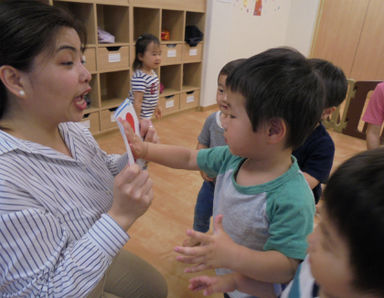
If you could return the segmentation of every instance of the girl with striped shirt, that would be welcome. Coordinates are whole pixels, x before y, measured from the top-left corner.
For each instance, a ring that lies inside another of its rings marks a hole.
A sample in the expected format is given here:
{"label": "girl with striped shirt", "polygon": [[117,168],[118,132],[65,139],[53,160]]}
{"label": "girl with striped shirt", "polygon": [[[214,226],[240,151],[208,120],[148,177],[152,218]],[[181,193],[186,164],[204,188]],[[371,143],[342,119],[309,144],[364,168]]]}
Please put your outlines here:
{"label": "girl with striped shirt", "polygon": [[150,119],[155,115],[156,118],[161,118],[161,110],[158,105],[159,97],[159,85],[160,87],[159,79],[155,71],[155,69],[159,67],[161,62],[161,55],[160,44],[158,38],[151,34],[144,34],[139,36],[137,40],[136,39],[135,52],[136,56],[132,67],[134,71],[131,81],[131,87],[130,98],[133,100],[136,113],[140,119],[141,124],[144,122],[149,122],[146,124],[151,125]]}

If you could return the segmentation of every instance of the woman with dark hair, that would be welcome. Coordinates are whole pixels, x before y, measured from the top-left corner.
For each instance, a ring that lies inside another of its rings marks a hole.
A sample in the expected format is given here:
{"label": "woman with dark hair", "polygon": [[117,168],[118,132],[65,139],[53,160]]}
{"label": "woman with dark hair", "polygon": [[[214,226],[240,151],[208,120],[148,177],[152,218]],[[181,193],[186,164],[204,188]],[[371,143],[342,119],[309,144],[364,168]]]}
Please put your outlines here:
{"label": "woman with dark hair", "polygon": [[[167,287],[163,277],[149,264],[122,248],[129,238],[127,231],[131,226],[148,208],[153,198],[152,183],[147,173],[135,165],[127,166],[127,155],[107,155],[101,150],[88,130],[79,124],[87,105],[85,97],[90,91],[90,75],[82,61],[82,47],[85,42],[84,30],[67,11],[32,0],[6,0],[0,2],[0,289],[3,296],[66,297],[167,297]],[[148,128],[145,138],[153,141],[157,136],[153,128]]]}

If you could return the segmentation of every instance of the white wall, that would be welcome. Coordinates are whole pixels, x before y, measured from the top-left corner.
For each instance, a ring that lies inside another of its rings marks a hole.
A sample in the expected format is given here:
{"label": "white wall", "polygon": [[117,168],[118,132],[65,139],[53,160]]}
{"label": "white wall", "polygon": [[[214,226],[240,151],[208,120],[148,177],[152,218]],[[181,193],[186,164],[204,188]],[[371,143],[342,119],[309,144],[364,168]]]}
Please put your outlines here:
{"label": "white wall", "polygon": [[206,31],[204,41],[204,59],[201,96],[200,102],[201,106],[207,106],[215,104],[218,72],[225,63],[238,58],[246,58],[272,47],[288,45],[297,49],[305,55],[309,54],[318,7],[320,0],[263,0],[263,8],[261,16],[254,16],[251,10],[247,11],[244,3],[252,4],[256,0],[207,0],[207,7]]}
{"label": "white wall", "polygon": [[310,53],[312,42],[313,35],[315,28],[320,1],[321,0],[291,0],[291,4],[290,15],[287,29],[286,34],[285,42],[287,46],[294,47],[307,57]]}

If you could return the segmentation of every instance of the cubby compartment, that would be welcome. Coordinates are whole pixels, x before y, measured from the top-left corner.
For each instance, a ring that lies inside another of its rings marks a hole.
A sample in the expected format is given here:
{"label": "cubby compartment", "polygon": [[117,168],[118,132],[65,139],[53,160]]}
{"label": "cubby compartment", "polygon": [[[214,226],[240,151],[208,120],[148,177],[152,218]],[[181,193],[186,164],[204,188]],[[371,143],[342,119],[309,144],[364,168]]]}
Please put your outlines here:
{"label": "cubby compartment", "polygon": [[195,25],[200,31],[204,33],[205,19],[205,14],[203,13],[187,11],[186,14],[186,26],[191,25]]}
{"label": "cubby compartment", "polygon": [[171,95],[175,93],[180,92],[181,88],[181,65],[169,65],[167,66],[161,66],[160,71],[160,82],[164,85],[164,89],[161,95],[166,96]]}
{"label": "cubby compartment", "polygon": [[180,100],[180,95],[178,94],[173,94],[171,95],[159,97],[159,105],[162,111],[162,115],[164,115],[164,116],[175,112],[179,110]]}
{"label": "cubby compartment", "polygon": [[111,47],[99,47],[97,50],[97,63],[99,71],[104,71],[124,69],[129,69],[129,46],[113,46]]}
{"label": "cubby compartment", "polygon": [[163,65],[180,63],[182,59],[182,53],[183,45],[181,44],[162,44],[161,47],[161,64]]}
{"label": "cubby compartment", "polygon": [[90,82],[91,90],[89,94],[87,96],[89,104],[88,104],[87,108],[86,113],[88,113],[97,109],[100,107],[99,96],[99,84],[98,75],[94,74],[93,74]]}
{"label": "cubby compartment", "polygon": [[84,114],[81,124],[82,124],[89,129],[92,134],[96,134],[100,132],[100,127],[99,112],[91,112],[93,113],[88,113]]}
{"label": "cubby compartment", "polygon": [[86,48],[83,55],[84,55],[84,59],[85,65],[89,72],[95,72],[97,68],[96,67],[96,48],[92,47],[90,48]]}
{"label": "cubby compartment", "polygon": [[182,87],[183,91],[188,91],[200,88],[201,82],[202,63],[188,63],[183,65],[183,83]]}
{"label": "cubby compartment", "polygon": [[199,106],[200,100],[200,91],[198,90],[192,90],[190,91],[189,91],[181,93],[180,98],[180,106],[179,104],[180,110],[182,110],[187,109]]}
{"label": "cubby compartment", "polygon": [[97,4],[97,26],[101,29],[111,34],[115,37],[115,43],[129,43],[129,7],[125,6],[105,5]]}
{"label": "cubby compartment", "polygon": [[198,62],[202,60],[202,51],[203,47],[202,43],[198,43],[197,45],[192,47],[185,43],[182,48],[182,61],[185,62]]}
{"label": "cubby compartment", "polygon": [[114,112],[116,111],[117,107],[113,107],[105,110],[102,110],[100,116],[101,121],[100,122],[102,131],[112,129],[117,127],[117,125],[114,116]]}
{"label": "cubby compartment", "polygon": [[184,15],[185,15],[184,11],[166,10],[163,9],[162,12],[161,27],[161,31],[165,33],[165,31],[169,33],[169,39],[167,40],[163,40],[162,38],[162,41],[167,42],[173,42],[177,41],[181,42],[183,41],[184,33]]}
{"label": "cubby compartment", "polygon": [[135,42],[141,34],[148,33],[152,34],[160,39],[160,9],[152,9],[148,8],[134,7],[134,31],[133,29]]}
{"label": "cubby compartment", "polygon": [[118,71],[114,72],[108,72],[100,74],[100,81],[101,103],[101,108],[113,108],[117,106],[127,98],[129,94],[130,84],[130,80],[129,71]]}
{"label": "cubby compartment", "polygon": [[87,45],[96,45],[97,34],[95,22],[95,13],[93,4],[89,3],[78,3],[58,1],[53,1],[53,5],[64,8],[70,11],[77,19],[81,20],[85,27],[87,35]]}

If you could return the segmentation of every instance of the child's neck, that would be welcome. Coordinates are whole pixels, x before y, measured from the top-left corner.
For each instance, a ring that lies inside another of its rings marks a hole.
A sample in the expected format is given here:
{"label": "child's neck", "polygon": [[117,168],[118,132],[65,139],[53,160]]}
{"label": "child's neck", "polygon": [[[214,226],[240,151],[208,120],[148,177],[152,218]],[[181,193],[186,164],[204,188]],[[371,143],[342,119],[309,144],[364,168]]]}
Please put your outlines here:
{"label": "child's neck", "polygon": [[272,181],[287,172],[292,164],[291,156],[292,152],[291,148],[287,148],[277,154],[271,155],[261,158],[250,158],[246,159],[242,165],[239,170],[236,178],[236,182],[240,185],[245,186],[250,186],[262,184]]}
{"label": "child's neck", "polygon": [[153,71],[154,70],[143,65],[141,68],[141,71],[147,74],[151,75]]}

